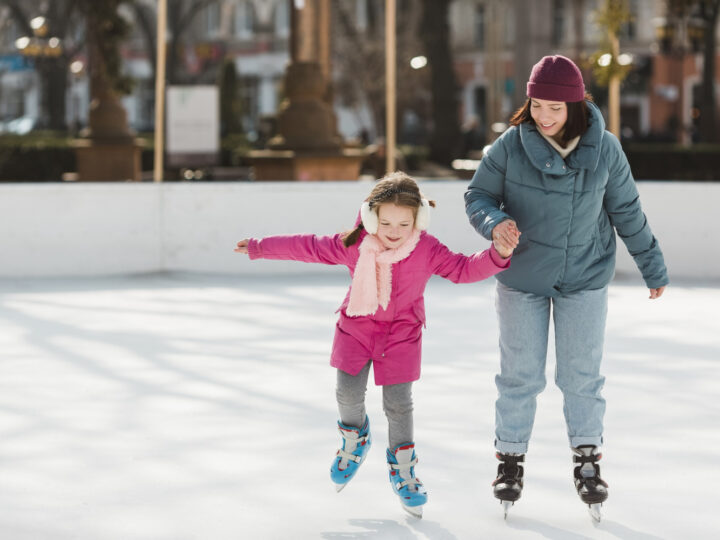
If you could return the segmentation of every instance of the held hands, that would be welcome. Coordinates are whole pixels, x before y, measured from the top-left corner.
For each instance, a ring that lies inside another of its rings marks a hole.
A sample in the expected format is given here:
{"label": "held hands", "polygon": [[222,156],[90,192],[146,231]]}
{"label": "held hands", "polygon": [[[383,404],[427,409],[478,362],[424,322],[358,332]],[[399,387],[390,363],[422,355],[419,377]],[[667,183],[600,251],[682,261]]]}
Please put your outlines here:
{"label": "held hands", "polygon": [[521,233],[517,228],[516,223],[512,220],[504,220],[493,228],[492,233],[493,243],[497,251],[501,257],[506,258],[510,257],[518,244]]}
{"label": "held hands", "polygon": [[649,299],[656,299],[661,297],[663,293],[666,288],[666,286],[662,286],[662,287],[654,289],[649,289],[650,294]]}
{"label": "held hands", "polygon": [[234,250],[235,252],[244,254],[248,254],[248,249],[249,239],[243,239],[237,243],[237,247]]}

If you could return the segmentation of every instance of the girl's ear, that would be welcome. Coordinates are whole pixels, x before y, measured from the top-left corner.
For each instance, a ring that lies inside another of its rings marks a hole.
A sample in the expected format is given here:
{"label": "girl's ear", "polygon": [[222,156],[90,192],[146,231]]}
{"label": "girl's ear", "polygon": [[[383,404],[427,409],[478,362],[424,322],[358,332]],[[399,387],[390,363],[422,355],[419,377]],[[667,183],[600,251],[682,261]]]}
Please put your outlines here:
{"label": "girl's ear", "polygon": [[421,198],[421,205],[418,209],[417,214],[415,221],[415,228],[420,231],[424,231],[428,228],[430,219],[429,210],[430,205],[428,200],[425,198]]}
{"label": "girl's ear", "polygon": [[376,212],[371,209],[368,201],[364,201],[362,205],[360,211],[362,224],[368,234],[376,234],[378,229],[378,216]]}

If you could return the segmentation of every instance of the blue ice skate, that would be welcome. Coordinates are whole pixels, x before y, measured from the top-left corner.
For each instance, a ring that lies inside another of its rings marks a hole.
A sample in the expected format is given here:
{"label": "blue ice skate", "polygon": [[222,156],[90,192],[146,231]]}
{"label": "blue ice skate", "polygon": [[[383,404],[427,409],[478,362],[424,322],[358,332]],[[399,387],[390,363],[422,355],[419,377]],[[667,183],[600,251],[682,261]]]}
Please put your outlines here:
{"label": "blue ice skate", "polygon": [[415,477],[414,467],[418,461],[414,451],[414,443],[408,443],[397,446],[394,450],[387,449],[387,458],[389,470],[389,479],[395,493],[399,496],[402,508],[415,517],[422,518],[423,506],[427,501],[427,493],[421,481]]}
{"label": "blue ice skate", "polygon": [[331,478],[336,488],[337,492],[341,491],[350,481],[355,475],[358,469],[364,460],[367,453],[371,445],[371,438],[369,430],[369,421],[367,416],[364,425],[362,429],[355,427],[347,426],[338,420],[338,427],[342,440],[342,447],[338,450],[330,470]]}

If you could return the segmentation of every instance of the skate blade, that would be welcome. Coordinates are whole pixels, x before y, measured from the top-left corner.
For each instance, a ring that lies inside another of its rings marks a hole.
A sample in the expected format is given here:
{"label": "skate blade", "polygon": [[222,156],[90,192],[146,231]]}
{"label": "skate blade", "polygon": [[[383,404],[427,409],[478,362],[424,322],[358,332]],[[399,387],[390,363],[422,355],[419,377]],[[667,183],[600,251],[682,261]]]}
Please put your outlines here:
{"label": "skate blade", "polygon": [[591,517],[595,523],[601,523],[601,509],[602,503],[596,503],[588,505],[589,509],[589,513]]}
{"label": "skate blade", "polygon": [[514,501],[500,500],[501,504],[503,508],[504,515],[504,519],[506,519],[510,508],[514,505]]}
{"label": "skate blade", "polygon": [[347,485],[347,483],[343,484],[334,484],[337,493],[344,489]]}
{"label": "skate blade", "polygon": [[401,503],[401,505],[406,512],[413,516],[417,518],[422,519],[423,515],[423,505],[411,507]]}

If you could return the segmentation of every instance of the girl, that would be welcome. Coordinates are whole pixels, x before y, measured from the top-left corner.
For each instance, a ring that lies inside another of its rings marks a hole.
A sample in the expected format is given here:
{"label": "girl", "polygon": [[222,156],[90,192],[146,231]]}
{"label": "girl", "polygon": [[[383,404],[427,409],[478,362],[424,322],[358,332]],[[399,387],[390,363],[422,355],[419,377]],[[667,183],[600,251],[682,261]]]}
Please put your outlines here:
{"label": "girl", "polygon": [[423,291],[430,277],[435,274],[457,283],[477,282],[496,274],[509,266],[513,242],[517,243],[518,233],[508,232],[509,242],[469,256],[454,253],[425,231],[429,220],[429,206],[436,205],[424,197],[413,179],[400,171],[386,176],[377,183],[361,207],[360,219],[352,231],[332,236],[296,235],[241,240],[234,251],[250,255],[251,259],[264,258],[347,265],[352,277],[352,284],[340,308],[330,362],[337,370],[337,399],[340,419],[338,423],[341,445],[331,466],[331,478],[338,492],[352,479],[363,462],[371,444],[370,429],[364,403],[368,375],[372,364],[376,384],[383,386],[383,406],[388,422],[389,447],[387,453],[390,482],[403,507],[411,514],[420,517],[427,498],[426,490],[413,471],[417,460],[414,447],[411,386],[420,376],[422,326],[425,322]]}
{"label": "girl", "polygon": [[514,246],[516,223],[524,233],[514,258],[513,268],[498,278],[496,306],[500,332],[500,373],[496,380],[499,396],[496,403],[496,450],[500,462],[493,492],[506,509],[520,497],[523,486],[523,464],[534,420],[537,396],[545,387],[545,366],[551,305],[555,330],[556,370],[555,382],[563,392],[567,431],[574,458],[574,483],[580,498],[589,505],[594,519],[600,520],[599,506],[608,496],[606,483],[601,479],[599,464],[605,402],[600,393],[605,379],[600,374],[607,307],[607,286],[614,272],[616,230],[632,255],[650,291],[650,299],[659,298],[669,282],[662,254],[642,211],[630,167],[617,138],[605,130],[601,113],[585,92],[581,71],[572,61],[562,56],[545,56],[533,68],[527,87],[528,100],[511,118],[511,126],[484,155],[465,196],[467,216],[478,232],[501,246]]}

